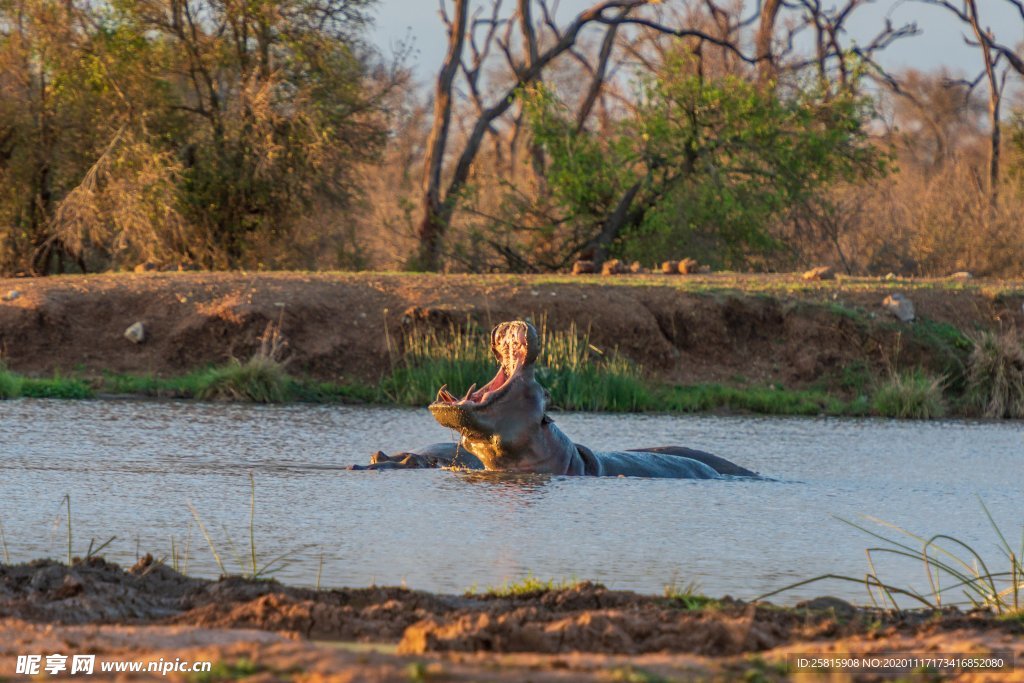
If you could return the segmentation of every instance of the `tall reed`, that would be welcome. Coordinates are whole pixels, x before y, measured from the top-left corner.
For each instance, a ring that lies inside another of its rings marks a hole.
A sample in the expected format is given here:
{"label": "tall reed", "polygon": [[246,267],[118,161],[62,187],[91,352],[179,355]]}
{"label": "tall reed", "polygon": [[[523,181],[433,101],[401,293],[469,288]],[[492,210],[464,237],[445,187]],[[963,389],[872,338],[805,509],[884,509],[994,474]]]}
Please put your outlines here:
{"label": "tall reed", "polygon": [[[564,409],[622,411],[642,409],[651,403],[639,369],[613,350],[605,351],[594,345],[588,332],[581,332],[574,322],[566,330],[555,330],[543,320],[538,325],[542,348],[537,363],[537,380],[548,389],[553,406]],[[486,332],[468,322],[465,326],[451,325],[444,331],[415,329],[405,332],[400,340],[402,353],[394,358],[392,372],[381,384],[382,397],[394,402],[413,405],[431,402],[442,385],[447,385],[453,393],[460,395],[474,383],[479,385],[489,380],[496,371],[496,361],[490,351],[490,341]]]}

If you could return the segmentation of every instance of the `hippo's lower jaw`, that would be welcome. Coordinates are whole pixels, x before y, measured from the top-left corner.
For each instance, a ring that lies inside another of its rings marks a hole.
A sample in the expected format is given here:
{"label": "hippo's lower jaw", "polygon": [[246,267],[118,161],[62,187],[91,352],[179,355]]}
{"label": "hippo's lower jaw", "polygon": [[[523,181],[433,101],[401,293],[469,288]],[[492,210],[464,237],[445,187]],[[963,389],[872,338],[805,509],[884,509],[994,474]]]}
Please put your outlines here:
{"label": "hippo's lower jaw", "polygon": [[436,444],[416,453],[404,453],[393,458],[379,453],[369,468],[415,467],[455,465],[499,471],[564,475],[664,477],[711,479],[722,475],[757,476],[753,472],[710,454],[678,447],[661,447],[639,451],[596,452],[573,443],[546,414],[547,393],[535,380],[534,363],[540,351],[539,335],[530,323],[523,321],[500,323],[491,333],[491,350],[500,365],[493,379],[479,389],[472,387],[459,399],[442,386],[430,410],[440,424],[458,431],[461,436],[460,444]]}

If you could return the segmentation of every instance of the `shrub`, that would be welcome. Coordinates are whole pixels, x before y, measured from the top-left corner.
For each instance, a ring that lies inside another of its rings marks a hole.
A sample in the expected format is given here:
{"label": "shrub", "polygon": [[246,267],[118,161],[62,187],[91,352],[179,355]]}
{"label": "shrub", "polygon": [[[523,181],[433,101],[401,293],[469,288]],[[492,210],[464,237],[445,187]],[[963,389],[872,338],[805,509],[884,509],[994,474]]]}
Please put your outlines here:
{"label": "shrub", "polygon": [[280,333],[280,325],[269,323],[261,339],[261,347],[251,359],[243,363],[233,359],[228,365],[212,369],[201,375],[196,394],[198,398],[206,400],[250,401],[261,403],[279,403],[289,399],[292,392],[293,381],[285,369],[286,362],[280,359],[287,344]]}
{"label": "shrub", "polygon": [[935,419],[943,416],[947,410],[943,393],[944,379],[932,377],[919,370],[908,373],[892,374],[888,381],[879,387],[874,397],[872,406],[877,413],[885,417],[920,419]]}
{"label": "shrub", "polygon": [[969,402],[987,418],[1024,418],[1024,345],[1016,332],[1012,331],[1002,333],[984,332],[972,337],[973,349],[968,360],[967,394]]}
{"label": "shrub", "polygon": [[212,369],[204,373],[197,397],[204,400],[250,401],[260,403],[277,403],[286,401],[290,395],[291,379],[280,362],[270,359],[255,357],[243,363],[233,359],[227,366]]}

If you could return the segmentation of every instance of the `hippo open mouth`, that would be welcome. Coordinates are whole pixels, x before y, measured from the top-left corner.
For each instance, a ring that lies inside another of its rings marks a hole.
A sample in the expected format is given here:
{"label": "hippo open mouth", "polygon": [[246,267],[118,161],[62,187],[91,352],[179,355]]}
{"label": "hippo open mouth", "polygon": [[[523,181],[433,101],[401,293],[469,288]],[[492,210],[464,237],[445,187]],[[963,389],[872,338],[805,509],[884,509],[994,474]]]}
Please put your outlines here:
{"label": "hippo open mouth", "polygon": [[445,385],[440,388],[436,398],[430,409],[435,418],[442,425],[458,429],[475,427],[470,414],[489,407],[508,393],[525,370],[531,369],[539,354],[540,342],[535,328],[525,321],[513,321],[500,324],[493,329],[491,335],[491,350],[499,364],[496,375],[480,389],[474,383],[461,398],[451,393]]}
{"label": "hippo open mouth", "polygon": [[377,451],[367,469],[408,468],[443,466],[534,474],[654,477],[713,479],[723,475],[757,477],[755,473],[711,454],[686,448],[670,446],[624,451],[594,451],[571,440],[547,414],[548,392],[537,382],[534,365],[540,353],[540,338],[532,324],[524,320],[498,324],[491,333],[491,348],[499,367],[494,377],[478,390],[474,384],[460,399],[442,386],[430,409],[437,422],[460,433],[458,443],[434,444],[416,452],[402,452],[392,457]]}

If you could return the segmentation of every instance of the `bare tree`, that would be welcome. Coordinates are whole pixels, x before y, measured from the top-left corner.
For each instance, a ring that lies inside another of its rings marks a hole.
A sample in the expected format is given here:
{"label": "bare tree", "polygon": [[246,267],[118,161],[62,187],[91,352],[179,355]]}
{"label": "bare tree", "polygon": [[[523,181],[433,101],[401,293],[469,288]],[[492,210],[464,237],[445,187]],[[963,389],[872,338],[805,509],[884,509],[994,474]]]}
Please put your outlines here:
{"label": "bare tree", "polygon": [[[436,84],[434,116],[424,167],[422,215],[417,232],[419,243],[418,266],[428,270],[440,269],[442,244],[460,193],[464,188],[482,143],[495,122],[509,110],[519,89],[537,80],[549,64],[575,47],[583,28],[594,23],[618,25],[629,11],[647,4],[652,0],[604,0],[581,12],[563,30],[554,23],[551,10],[545,0],[541,0],[540,6],[553,39],[549,46],[542,48],[533,34],[529,10],[523,12],[520,2],[520,23],[529,26],[523,34],[527,53],[517,58],[509,48],[505,53],[513,72],[512,82],[487,103],[481,99],[476,117],[460,150],[453,154],[450,148],[455,79],[460,70],[470,73],[479,70],[482,60],[467,59],[465,47],[470,26],[470,0],[455,0],[451,19],[441,8],[448,26],[448,49]],[[486,25],[487,39],[475,56],[485,55],[489,41],[494,39],[496,18]],[[445,168],[448,158],[454,158],[454,166],[448,175]]]}
{"label": "bare tree", "polygon": [[[993,31],[987,27],[983,27],[976,0],[965,0],[955,4],[950,0],[919,0],[925,3],[943,8],[954,15],[963,23],[970,27],[973,39],[964,36],[965,42],[978,47],[982,58],[983,70],[979,76],[968,83],[968,90],[973,90],[983,79],[988,84],[988,105],[990,137],[988,190],[990,204],[993,208],[998,204],[1001,158],[1001,107],[1008,71],[1011,67],[1024,76],[1024,62],[1015,51],[997,42]],[[1018,12],[1024,21],[1024,3],[1020,0],[1007,0]],[[999,72],[999,63],[1005,59],[1009,65]]]}

